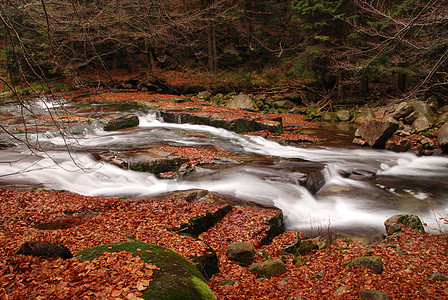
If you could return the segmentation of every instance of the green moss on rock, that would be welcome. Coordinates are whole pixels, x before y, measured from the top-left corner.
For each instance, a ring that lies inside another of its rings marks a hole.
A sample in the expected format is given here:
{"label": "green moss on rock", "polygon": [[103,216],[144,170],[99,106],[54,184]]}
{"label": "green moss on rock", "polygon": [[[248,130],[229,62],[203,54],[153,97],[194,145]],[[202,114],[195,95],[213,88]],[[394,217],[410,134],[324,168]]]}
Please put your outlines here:
{"label": "green moss on rock", "polygon": [[127,251],[131,253],[135,256],[139,256],[143,261],[149,262],[161,269],[154,272],[154,280],[151,281],[149,286],[143,292],[142,298],[147,299],[164,299],[168,300],[183,299],[187,300],[204,299],[215,299],[214,295],[206,283],[204,278],[200,272],[185,258],[179,254],[171,250],[161,246],[138,242],[121,242],[102,245],[89,248],[79,252],[74,256],[83,261],[90,261],[100,256],[105,252],[114,252]]}

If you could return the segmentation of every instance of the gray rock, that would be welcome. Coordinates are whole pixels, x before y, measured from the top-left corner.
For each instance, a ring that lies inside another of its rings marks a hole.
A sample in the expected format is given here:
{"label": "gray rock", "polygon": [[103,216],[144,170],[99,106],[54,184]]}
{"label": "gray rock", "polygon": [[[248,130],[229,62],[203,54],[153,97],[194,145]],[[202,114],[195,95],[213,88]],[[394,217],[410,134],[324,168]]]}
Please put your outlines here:
{"label": "gray rock", "polygon": [[367,142],[367,141],[364,140],[359,138],[354,138],[352,142],[353,144],[365,147],[365,146],[369,146]]}
{"label": "gray rock", "polygon": [[439,145],[442,149],[444,152],[448,152],[448,122],[447,122],[439,128],[439,130],[437,138]]}
{"label": "gray rock", "polygon": [[392,300],[392,298],[386,294],[378,291],[367,289],[362,291],[361,291],[359,295],[359,299],[378,300]]}
{"label": "gray rock", "polygon": [[373,117],[373,113],[371,109],[369,108],[364,108],[359,111],[359,112],[356,116],[354,121],[355,121],[356,124],[362,124],[369,118]]}
{"label": "gray rock", "polygon": [[261,263],[256,263],[250,266],[249,270],[258,273],[259,275],[267,277],[283,273],[287,271],[285,266],[282,260],[278,259],[270,259],[272,260],[267,260]]}
{"label": "gray rock", "polygon": [[411,113],[403,119],[403,122],[406,124],[411,124],[417,119],[420,114],[419,112],[415,112],[415,111]]}
{"label": "gray rock", "polygon": [[258,107],[257,107],[255,102],[251,95],[249,95],[241,93],[241,94],[232,97],[232,98],[227,104],[228,107],[236,109],[240,109],[252,111],[258,111]]}
{"label": "gray rock", "polygon": [[30,242],[25,242],[16,253],[17,254],[27,255],[41,257],[50,258],[59,257],[64,259],[68,259],[73,257],[70,251],[66,246],[62,245],[58,245],[52,244],[46,241],[32,241]]}
{"label": "gray rock", "polygon": [[325,184],[326,182],[324,172],[321,170],[314,170],[307,175],[306,184],[307,189],[313,194],[317,193]]}
{"label": "gray rock", "polygon": [[295,104],[292,101],[288,100],[280,100],[282,101],[278,101],[274,102],[274,106],[277,108],[291,109],[294,108]]}
{"label": "gray rock", "polygon": [[351,292],[351,289],[347,286],[339,286],[335,291],[333,294],[333,296],[338,297]]}
{"label": "gray rock", "polygon": [[414,108],[414,112],[415,111],[426,117],[429,122],[434,122],[434,118],[435,116],[434,112],[430,106],[425,102],[417,100],[415,100],[411,102]]}
{"label": "gray rock", "polygon": [[431,128],[433,125],[432,121],[429,120],[427,115],[419,115],[412,123],[412,127],[416,132],[420,132],[425,131]]}
{"label": "gray rock", "polygon": [[437,124],[440,126],[448,122],[448,112],[446,112],[442,114],[439,118]]}
{"label": "gray rock", "polygon": [[374,148],[384,148],[386,142],[394,133],[399,127],[397,123],[386,119],[379,119],[369,118],[359,127],[359,133],[363,139],[367,140],[369,145]]}
{"label": "gray rock", "polygon": [[344,267],[349,267],[347,268],[354,267],[363,267],[369,269],[378,274],[381,274],[383,271],[383,265],[381,257],[375,256],[369,257],[371,256],[366,256],[364,257],[360,257],[353,260],[345,264],[344,263]]}
{"label": "gray rock", "polygon": [[343,122],[349,121],[351,118],[351,112],[347,110],[342,109],[335,112],[335,113],[338,119]]}
{"label": "gray rock", "polygon": [[236,242],[229,245],[226,250],[226,254],[228,257],[230,259],[244,265],[250,265],[254,260],[254,253],[255,255],[254,247],[250,244],[242,242]]}
{"label": "gray rock", "polygon": [[423,224],[418,216],[409,214],[400,214],[398,215],[394,215],[386,220],[384,223],[386,231],[387,234],[390,235],[400,230],[402,225],[409,226],[415,229],[416,230],[423,232],[425,231],[423,225]]}
{"label": "gray rock", "polygon": [[413,106],[411,105],[407,102],[403,102],[399,103],[392,115],[395,119],[398,119],[403,118],[407,116],[412,112],[413,112]]}

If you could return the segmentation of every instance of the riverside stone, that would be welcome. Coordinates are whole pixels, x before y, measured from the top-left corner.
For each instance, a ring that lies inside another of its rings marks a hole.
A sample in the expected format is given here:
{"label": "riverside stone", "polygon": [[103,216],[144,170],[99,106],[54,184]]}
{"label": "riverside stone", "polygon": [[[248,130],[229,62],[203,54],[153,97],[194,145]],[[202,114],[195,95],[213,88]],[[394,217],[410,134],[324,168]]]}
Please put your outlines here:
{"label": "riverside stone", "polygon": [[226,250],[226,254],[228,257],[230,259],[244,265],[250,265],[254,260],[255,250],[254,252],[254,247],[250,244],[242,242],[236,242],[229,245]]}
{"label": "riverside stone", "polygon": [[367,140],[369,145],[374,148],[384,148],[386,142],[394,133],[399,127],[397,123],[393,122],[389,119],[381,119],[369,118],[359,127],[359,133],[363,139]]}
{"label": "riverside stone", "polygon": [[366,289],[366,290],[361,291],[359,295],[359,299],[376,300],[392,300],[392,298],[386,294],[375,290]]}
{"label": "riverside stone", "polygon": [[385,149],[390,151],[399,152],[404,152],[408,151],[411,147],[411,143],[410,139],[404,137],[398,136],[394,136],[391,138],[386,142]]}
{"label": "riverside stone", "polygon": [[370,257],[366,256],[364,257],[360,257],[353,260],[345,264],[344,263],[344,267],[350,268],[351,267],[363,267],[369,269],[378,274],[381,274],[383,271],[383,263],[381,257],[376,256]]}
{"label": "riverside stone", "polygon": [[340,121],[345,122],[350,120],[351,118],[351,111],[342,109],[335,112],[336,115],[339,120]]}
{"label": "riverside stone", "polygon": [[227,104],[228,107],[236,109],[240,109],[252,111],[257,111],[259,110],[252,96],[245,94],[241,93],[237,95],[232,97],[232,98]]}
{"label": "riverside stone", "polygon": [[400,230],[402,225],[409,226],[421,232],[425,232],[422,222],[418,216],[409,214],[397,214],[399,215],[394,215],[386,220],[384,223],[387,235],[390,235]]}
{"label": "riverside stone", "polygon": [[444,152],[448,152],[448,122],[447,122],[439,128],[439,130],[437,138],[439,145],[442,149]]}
{"label": "riverside stone", "polygon": [[261,263],[256,263],[250,266],[249,270],[255,272],[260,275],[263,276],[268,277],[286,272],[287,270],[285,266],[283,261],[279,259],[271,259],[265,261]]}
{"label": "riverside stone", "polygon": [[58,245],[52,244],[46,241],[32,241],[30,242],[25,242],[16,253],[17,254],[27,255],[41,257],[50,258],[59,257],[64,259],[68,259],[74,257],[70,251],[66,246],[62,245]]}
{"label": "riverside stone", "polygon": [[111,131],[128,128],[138,126],[139,124],[139,119],[137,115],[131,114],[130,115],[122,116],[115,119],[110,120],[104,127],[105,132],[106,131]]}

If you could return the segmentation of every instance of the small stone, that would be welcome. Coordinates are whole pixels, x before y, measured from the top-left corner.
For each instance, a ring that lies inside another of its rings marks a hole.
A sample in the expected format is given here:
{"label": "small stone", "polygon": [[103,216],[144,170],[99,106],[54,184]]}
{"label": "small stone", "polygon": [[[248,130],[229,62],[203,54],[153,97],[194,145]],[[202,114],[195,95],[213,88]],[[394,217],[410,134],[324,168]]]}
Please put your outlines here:
{"label": "small stone", "polygon": [[321,271],[317,273],[312,276],[311,279],[319,279],[323,278],[323,272]]}
{"label": "small stone", "polygon": [[375,290],[366,289],[366,290],[361,291],[359,295],[359,299],[378,300],[392,300],[392,298],[386,294]]}
{"label": "small stone", "polygon": [[340,296],[344,294],[350,293],[351,291],[351,289],[349,287],[345,286],[341,286],[336,289],[336,291],[332,294],[335,296]]}
{"label": "small stone", "polygon": [[440,273],[439,272],[435,272],[427,278],[426,281],[432,280],[437,281],[437,280],[444,281],[448,281],[448,278]]}
{"label": "small stone", "polygon": [[371,257],[363,257],[357,258],[345,264],[344,263],[344,267],[349,267],[347,268],[354,267],[363,267],[369,269],[378,274],[381,274],[383,271],[383,265],[381,257],[375,256]]}
{"label": "small stone", "polygon": [[32,241],[30,242],[25,242],[19,249],[16,254],[28,255],[33,256],[49,258],[55,257],[59,257],[64,259],[68,259],[74,257],[70,251],[66,246],[62,245],[57,245],[44,241]]}
{"label": "small stone", "polygon": [[250,266],[249,270],[258,273],[259,275],[267,277],[283,273],[287,271],[283,261],[279,259],[270,259],[272,260],[268,260],[261,263],[256,263]]}
{"label": "small stone", "polygon": [[229,259],[233,260],[244,265],[250,265],[254,260],[254,247],[250,244],[242,242],[236,242],[229,245],[226,250],[226,253]]}

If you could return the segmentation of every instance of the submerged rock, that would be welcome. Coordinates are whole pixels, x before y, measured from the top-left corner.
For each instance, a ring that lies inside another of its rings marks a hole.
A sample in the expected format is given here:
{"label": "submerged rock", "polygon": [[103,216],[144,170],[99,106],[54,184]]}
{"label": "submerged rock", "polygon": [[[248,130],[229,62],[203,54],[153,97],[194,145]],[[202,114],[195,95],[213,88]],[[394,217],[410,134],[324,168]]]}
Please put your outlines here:
{"label": "submerged rock", "polygon": [[149,285],[142,293],[142,299],[215,299],[202,274],[185,258],[179,254],[167,248],[156,245],[148,244],[140,242],[121,242],[92,247],[79,252],[74,256],[83,261],[90,261],[100,256],[105,252],[114,252],[127,251],[131,253],[135,256],[139,256],[143,261],[149,262],[160,269],[154,271],[154,280],[150,281]]}
{"label": "submerged rock", "polygon": [[40,257],[50,258],[59,257],[64,259],[68,259],[73,257],[70,251],[66,246],[62,245],[58,245],[52,244],[46,241],[33,241],[24,243],[16,253],[17,254],[28,255]]}

